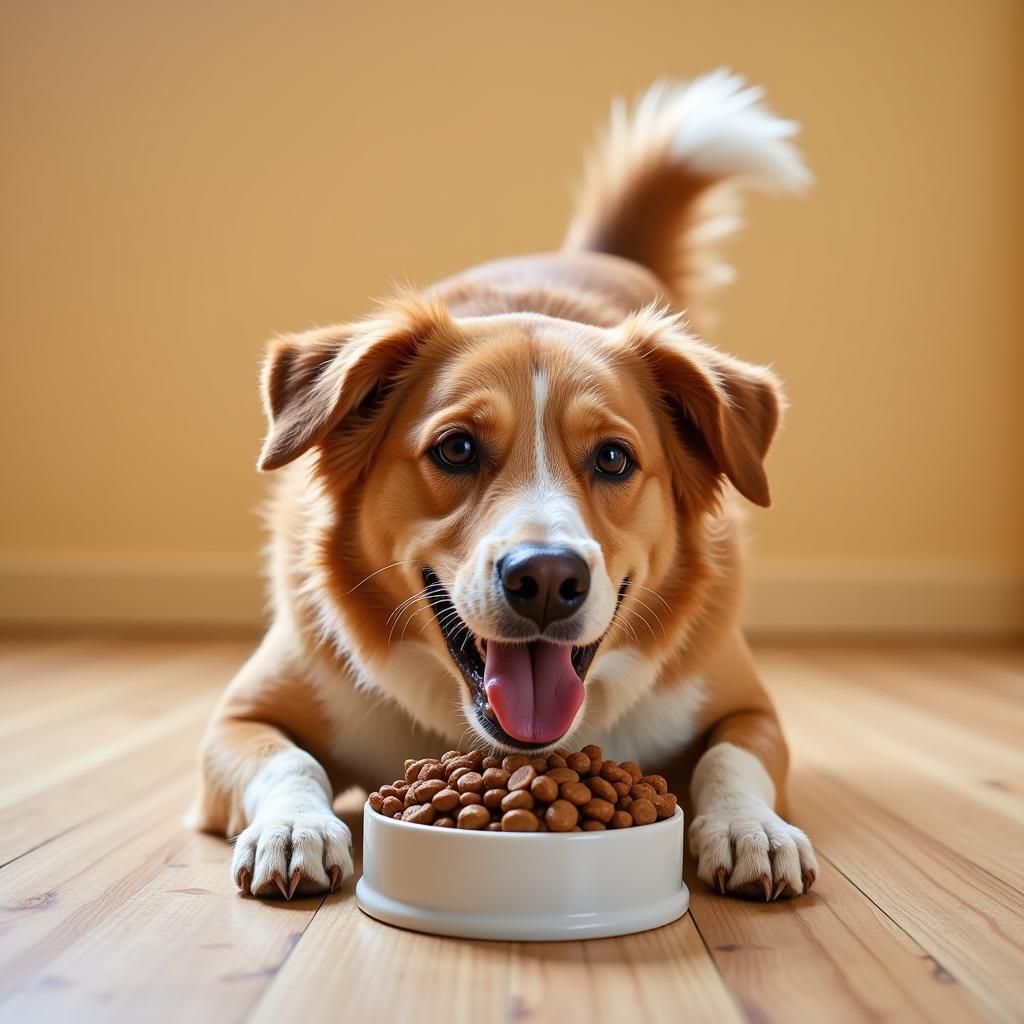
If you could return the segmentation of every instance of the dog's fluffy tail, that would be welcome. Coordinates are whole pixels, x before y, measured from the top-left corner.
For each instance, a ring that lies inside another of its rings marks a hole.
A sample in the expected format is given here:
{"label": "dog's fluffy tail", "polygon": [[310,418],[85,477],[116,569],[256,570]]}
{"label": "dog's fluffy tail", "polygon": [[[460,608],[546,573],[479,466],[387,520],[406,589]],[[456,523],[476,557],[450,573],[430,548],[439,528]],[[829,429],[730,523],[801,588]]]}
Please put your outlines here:
{"label": "dog's fluffy tail", "polygon": [[799,193],[812,181],[797,150],[787,141],[798,132],[798,124],[774,116],[762,103],[763,89],[747,86],[741,77],[721,69],[687,83],[658,81],[629,108],[621,99],[613,104],[610,123],[587,162],[575,213],[564,244],[564,250],[600,252],[629,258],[651,269],[667,286],[673,299],[693,314],[708,290],[731,279],[732,271],[719,254],[717,243],[740,227],[740,189],[746,184],[766,190]]}

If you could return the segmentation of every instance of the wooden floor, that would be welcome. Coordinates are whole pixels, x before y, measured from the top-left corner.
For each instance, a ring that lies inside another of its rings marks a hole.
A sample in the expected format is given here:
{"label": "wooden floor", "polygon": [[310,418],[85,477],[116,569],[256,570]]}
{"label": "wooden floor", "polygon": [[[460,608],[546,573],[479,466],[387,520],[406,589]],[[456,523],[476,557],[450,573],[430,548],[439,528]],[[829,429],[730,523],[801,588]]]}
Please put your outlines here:
{"label": "wooden floor", "polygon": [[205,714],[250,645],[240,641],[114,641],[72,638],[4,641],[0,651],[0,1021],[107,1020],[257,1022],[406,1020],[488,1024],[493,1021],[941,1021],[1024,1020],[1024,651],[766,648],[758,653],[792,741],[795,818],[814,839],[823,871],[811,896],[793,902],[762,905],[722,899],[691,878],[692,912],[674,925],[628,939],[541,945],[457,941],[407,933],[375,923],[355,908],[351,883],[332,898],[270,904],[240,897],[228,883],[228,844],[179,826],[193,786],[195,748]]}

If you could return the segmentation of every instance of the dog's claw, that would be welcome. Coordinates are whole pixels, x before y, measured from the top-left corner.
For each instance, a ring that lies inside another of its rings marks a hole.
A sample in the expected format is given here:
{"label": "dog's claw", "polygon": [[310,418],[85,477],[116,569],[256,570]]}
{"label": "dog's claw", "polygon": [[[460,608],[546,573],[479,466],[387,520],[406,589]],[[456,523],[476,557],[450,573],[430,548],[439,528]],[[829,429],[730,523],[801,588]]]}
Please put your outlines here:
{"label": "dog's claw", "polygon": [[772,886],[770,877],[766,874],[762,874],[760,878],[764,891],[766,903],[772,901]]}
{"label": "dog's claw", "polygon": [[773,902],[779,897],[788,883],[787,879],[783,878],[777,882],[772,897]]}
{"label": "dog's claw", "polygon": [[300,870],[296,870],[293,874],[290,881],[287,894],[288,900],[292,899],[297,889],[302,876]]}
{"label": "dog's claw", "polygon": [[726,869],[721,867],[714,872],[714,880],[715,886],[722,895],[725,895],[726,891]]}
{"label": "dog's claw", "polygon": [[812,870],[808,870],[803,873],[803,887],[805,893],[809,891],[816,881],[816,873]]}
{"label": "dog's claw", "polygon": [[273,879],[281,894],[286,900],[291,898],[285,884],[284,876],[279,872],[274,874]]}
{"label": "dog's claw", "polygon": [[335,865],[329,868],[330,892],[334,893],[338,887],[341,877],[341,866]]}
{"label": "dog's claw", "polygon": [[243,895],[247,896],[251,896],[251,873],[249,869],[244,868],[239,872],[238,883],[239,887]]}

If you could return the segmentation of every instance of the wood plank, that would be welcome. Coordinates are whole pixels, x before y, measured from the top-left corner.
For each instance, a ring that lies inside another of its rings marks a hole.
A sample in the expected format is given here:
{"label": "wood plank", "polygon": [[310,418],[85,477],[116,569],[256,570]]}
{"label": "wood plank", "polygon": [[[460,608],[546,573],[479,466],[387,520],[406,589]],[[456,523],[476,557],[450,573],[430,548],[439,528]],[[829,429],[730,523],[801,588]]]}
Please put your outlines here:
{"label": "wood plank", "polygon": [[965,679],[977,685],[983,676],[990,676],[994,673],[979,660],[951,664],[949,658],[935,653],[912,651],[845,650],[836,652],[807,652],[803,659],[854,686],[867,687],[889,698],[964,728],[982,737],[987,737],[1016,748],[1024,731],[1024,679],[1020,680],[1019,692],[1012,700],[997,691],[988,693],[985,700],[979,700],[976,685],[965,685]]}
{"label": "wood plank", "polygon": [[997,1018],[1012,1018],[1020,1014],[1024,1001],[1024,896],[926,833],[907,824],[884,805],[884,790],[876,801],[867,799],[839,778],[819,770],[812,775],[796,773],[792,787],[800,824],[808,830],[823,855]]}
{"label": "wood plank", "polygon": [[7,807],[77,776],[105,762],[150,743],[176,728],[205,720],[216,699],[218,690],[211,686],[210,678],[227,678],[239,661],[236,651],[218,649],[185,651],[143,667],[133,665],[126,688],[116,682],[67,698],[75,707],[81,703],[78,714],[56,713],[52,721],[45,709],[22,730],[6,737],[0,748],[0,808]]}
{"label": "wood plank", "polygon": [[[794,705],[814,719],[819,736],[827,736],[832,728],[843,730],[855,724],[873,758],[881,746],[897,748],[905,762],[927,777],[940,779],[955,792],[1017,823],[1024,824],[1024,794],[1017,792],[1019,779],[1024,778],[1024,750],[972,732],[961,725],[868,689],[795,655],[761,656],[760,665],[770,691],[784,704],[783,724]],[[848,767],[857,774],[872,772],[872,757],[859,756]]]}
{"label": "wood plank", "polygon": [[675,1024],[681,1019],[698,1022],[732,1022],[746,1019],[706,949],[691,915],[667,926],[633,936],[584,942],[550,943],[520,943],[513,946],[508,1021],[562,1022],[580,1019],[611,1022],[640,1020],[645,1022]]}
{"label": "wood plank", "polygon": [[693,875],[693,865],[688,865],[693,916],[724,979],[738,998],[749,1019],[757,1022],[828,1021],[833,1024],[879,1020],[964,1022],[988,1019],[967,992],[823,858],[820,877],[811,893],[796,900],[767,903],[726,899],[712,892]]}
{"label": "wood plank", "polygon": [[0,809],[0,866],[98,816],[112,806],[126,804],[170,780],[191,775],[195,767],[198,738],[205,716],[203,707],[197,704],[194,719],[155,738],[147,734],[134,747],[59,782]]}
{"label": "wood plank", "polygon": [[876,719],[845,713],[838,715],[809,697],[826,672],[823,666],[800,656],[775,656],[761,662],[791,741],[794,770],[805,767],[839,773],[850,787],[868,798],[884,792],[886,806],[900,818],[1024,893],[1024,824],[1005,811],[1008,795],[1002,792],[995,808],[986,800],[985,781],[978,782],[954,770],[939,751],[922,753],[904,744],[900,735],[891,734]]}
{"label": "wood plank", "polygon": [[31,978],[0,1006],[0,1021],[56,1020],[118,1022],[229,1022],[241,1020],[292,951],[322,901],[318,898],[284,903],[241,898],[228,883],[226,842],[179,829],[146,860],[148,878],[142,883],[137,867],[119,881],[113,880],[104,894],[103,911],[69,943],[63,936],[51,938],[45,962],[37,964]]}

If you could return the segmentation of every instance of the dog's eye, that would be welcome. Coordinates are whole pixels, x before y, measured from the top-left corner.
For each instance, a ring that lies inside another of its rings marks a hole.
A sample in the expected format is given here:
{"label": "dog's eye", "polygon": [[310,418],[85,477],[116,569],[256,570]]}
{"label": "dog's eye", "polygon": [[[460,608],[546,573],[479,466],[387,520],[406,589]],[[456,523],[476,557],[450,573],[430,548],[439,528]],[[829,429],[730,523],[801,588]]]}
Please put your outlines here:
{"label": "dog's eye", "polygon": [[477,464],[477,450],[473,439],[469,434],[462,432],[457,432],[448,435],[437,445],[431,450],[431,454],[437,463],[443,468],[451,470],[465,470]]}
{"label": "dog's eye", "polygon": [[594,462],[595,470],[599,475],[607,477],[622,478],[628,475],[634,467],[634,463],[625,447],[615,443],[607,443],[600,446],[595,453]]}

